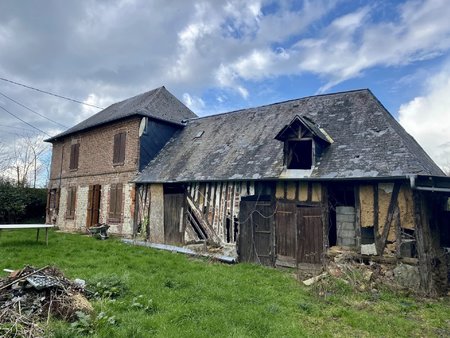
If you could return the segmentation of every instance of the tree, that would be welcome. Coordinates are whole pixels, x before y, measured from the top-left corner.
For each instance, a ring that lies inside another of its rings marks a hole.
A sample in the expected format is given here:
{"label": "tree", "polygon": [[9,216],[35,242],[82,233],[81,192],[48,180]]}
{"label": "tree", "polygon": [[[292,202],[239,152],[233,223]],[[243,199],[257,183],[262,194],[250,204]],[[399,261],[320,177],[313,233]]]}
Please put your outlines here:
{"label": "tree", "polygon": [[51,149],[47,144],[43,142],[44,137],[27,134],[23,135],[17,135],[13,143],[8,146],[3,143],[0,149],[2,155],[0,158],[1,163],[0,170],[2,170],[4,177],[14,180],[15,184],[19,187],[24,187],[31,186],[35,188],[40,174],[46,173],[46,168],[49,164],[45,155]]}

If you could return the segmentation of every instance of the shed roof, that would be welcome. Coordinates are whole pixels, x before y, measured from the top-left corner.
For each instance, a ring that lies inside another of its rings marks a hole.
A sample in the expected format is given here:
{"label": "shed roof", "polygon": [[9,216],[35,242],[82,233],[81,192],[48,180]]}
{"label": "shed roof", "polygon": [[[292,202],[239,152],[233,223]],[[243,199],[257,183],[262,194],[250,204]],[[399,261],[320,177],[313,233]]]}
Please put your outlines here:
{"label": "shed roof", "polygon": [[233,180],[271,179],[280,178],[283,172],[283,143],[275,139],[277,134],[298,115],[313,121],[327,132],[334,142],[328,146],[314,165],[310,177],[319,179],[375,177],[396,177],[412,174],[435,175],[440,176],[444,174],[419,145],[399,124],[368,89],[314,96],[253,108],[189,120],[186,127],[176,133],[160,152],[138,176],[135,182],[169,182]]}
{"label": "shed roof", "polygon": [[119,102],[115,103],[94,115],[71,128],[45,141],[51,142],[62,137],[118,120],[137,115],[144,116],[177,124],[181,124],[182,120],[195,117],[196,115],[173,95],[163,86],[155,89]]}

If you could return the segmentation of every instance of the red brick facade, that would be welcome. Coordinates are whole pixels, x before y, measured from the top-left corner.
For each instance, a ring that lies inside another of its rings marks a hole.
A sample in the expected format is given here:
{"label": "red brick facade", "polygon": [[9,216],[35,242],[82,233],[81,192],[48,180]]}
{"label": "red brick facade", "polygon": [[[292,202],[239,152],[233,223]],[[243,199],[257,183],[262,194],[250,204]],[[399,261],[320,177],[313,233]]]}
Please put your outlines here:
{"label": "red brick facade", "polygon": [[[96,185],[101,185],[99,223],[111,223],[111,232],[123,235],[131,235],[134,211],[135,190],[134,184],[130,182],[135,176],[138,171],[139,161],[139,129],[140,117],[134,117],[71,135],[53,142],[53,151],[49,187],[50,191],[55,188],[58,193],[54,195],[59,198],[58,209],[54,208],[49,210],[47,222],[52,222],[64,230],[70,230],[85,231],[88,208],[88,200],[89,186]],[[111,184],[123,183],[122,212],[120,220],[112,222],[108,219],[110,196],[109,192]],[[113,165],[114,135],[122,132],[126,132],[125,157],[124,163],[119,165]],[[68,187],[76,187],[75,215],[72,219],[67,216],[67,195]],[[78,169],[70,169],[71,148],[73,143],[79,143]]]}

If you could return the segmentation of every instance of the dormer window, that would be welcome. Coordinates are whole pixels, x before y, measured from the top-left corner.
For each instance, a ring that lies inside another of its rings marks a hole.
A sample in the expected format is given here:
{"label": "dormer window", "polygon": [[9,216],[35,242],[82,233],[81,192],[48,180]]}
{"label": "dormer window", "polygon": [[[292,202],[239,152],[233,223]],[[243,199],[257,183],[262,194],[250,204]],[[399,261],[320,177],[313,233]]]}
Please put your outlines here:
{"label": "dormer window", "polygon": [[311,120],[305,117],[297,116],[281,130],[275,138],[280,141],[284,142],[284,163],[287,170],[309,170],[313,168],[316,156],[318,156],[323,149],[333,142],[331,138],[327,133]]}
{"label": "dormer window", "polygon": [[287,169],[311,169],[313,162],[313,139],[301,139],[299,140],[291,140],[287,141],[287,145],[286,162]]}

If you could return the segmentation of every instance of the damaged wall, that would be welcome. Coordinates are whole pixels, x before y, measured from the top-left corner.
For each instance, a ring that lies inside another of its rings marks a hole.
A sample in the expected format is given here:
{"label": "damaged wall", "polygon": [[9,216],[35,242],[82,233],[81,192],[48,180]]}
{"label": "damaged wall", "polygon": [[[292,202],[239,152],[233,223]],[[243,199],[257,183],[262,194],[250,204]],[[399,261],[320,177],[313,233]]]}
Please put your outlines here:
{"label": "damaged wall", "polygon": [[[360,222],[363,232],[369,228],[376,232],[376,237],[382,237],[385,225],[389,221],[388,214],[394,190],[394,183],[375,183],[373,184],[364,184],[359,186],[360,218]],[[400,186],[396,200],[394,203],[394,215],[389,216],[396,218],[391,221],[387,239],[385,253],[392,254],[398,254],[397,250],[397,238],[401,238],[405,240],[410,240],[414,239],[413,232],[415,228],[414,223],[414,208],[412,195],[412,191],[407,183],[405,183]],[[395,210],[398,207],[398,216]]]}

